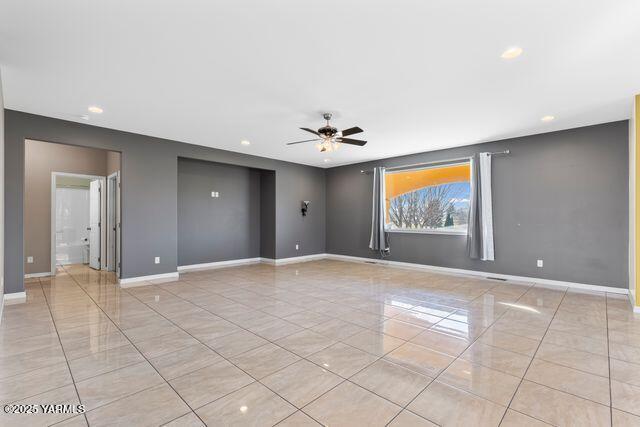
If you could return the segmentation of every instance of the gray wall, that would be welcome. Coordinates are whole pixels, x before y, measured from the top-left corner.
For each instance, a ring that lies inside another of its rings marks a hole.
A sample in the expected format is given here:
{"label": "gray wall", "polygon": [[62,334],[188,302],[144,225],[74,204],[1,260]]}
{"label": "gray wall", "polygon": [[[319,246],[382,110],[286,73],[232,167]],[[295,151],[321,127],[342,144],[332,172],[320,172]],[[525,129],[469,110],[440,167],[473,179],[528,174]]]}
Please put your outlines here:
{"label": "gray wall", "polygon": [[[105,149],[121,152],[122,206],[122,278],[176,272],[178,262],[177,199],[177,180],[178,157],[204,160],[275,171],[276,209],[276,228],[275,241],[276,257],[281,258],[325,252],[325,171],[321,169],[253,156],[71,122],[9,110],[5,110],[6,173],[5,198],[6,231],[5,278],[7,292],[19,292],[23,290],[23,257],[24,139],[32,139]],[[299,213],[299,200],[313,200],[314,211],[303,219]],[[161,264],[154,264],[155,255],[161,258]],[[294,242],[300,242],[300,250],[296,251]]]}
{"label": "gray wall", "polygon": [[[178,265],[182,266],[228,260],[260,257],[260,171],[249,168],[181,158],[178,162]],[[218,198],[211,197],[212,190],[220,193]]]}
{"label": "gray wall", "polygon": [[[626,288],[628,265],[628,122],[621,121],[606,124],[400,157],[330,169],[327,173],[327,252],[331,253],[374,258],[378,257],[368,249],[371,202],[371,175],[360,174],[360,170],[382,165],[387,167],[463,157],[482,151],[512,150],[510,155],[493,159],[493,201],[496,262],[470,260],[466,254],[466,236],[449,235],[391,233],[391,260],[472,270]],[[536,259],[544,259],[544,268],[536,268]]]}
{"label": "gray wall", "polygon": [[[1,323],[4,303],[4,253],[4,232],[5,228],[4,213],[4,187],[5,182],[4,165],[4,138],[5,132],[4,119],[4,115],[0,113],[0,321]],[[2,77],[0,72],[0,112],[4,110],[2,83]]]}
{"label": "gray wall", "polygon": [[261,199],[260,222],[261,226],[260,231],[260,257],[272,259],[276,259],[276,197],[275,174],[273,171],[260,171],[260,189]]}
{"label": "gray wall", "polygon": [[[51,269],[51,180],[52,172],[62,172],[101,176],[107,176],[107,160],[109,151],[59,144],[54,144],[40,141],[26,140],[25,148],[24,242],[25,258],[32,255],[34,262],[25,264],[25,274],[42,273],[49,273]],[[119,153],[113,153],[116,157]]]}

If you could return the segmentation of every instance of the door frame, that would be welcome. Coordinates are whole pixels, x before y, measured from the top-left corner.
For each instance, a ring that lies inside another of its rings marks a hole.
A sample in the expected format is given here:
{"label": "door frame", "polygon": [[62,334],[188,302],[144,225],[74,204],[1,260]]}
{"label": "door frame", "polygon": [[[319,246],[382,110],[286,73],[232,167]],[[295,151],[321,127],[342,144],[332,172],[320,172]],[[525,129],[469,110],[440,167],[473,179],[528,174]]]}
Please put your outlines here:
{"label": "door frame", "polygon": [[100,266],[102,271],[107,268],[106,258],[102,255],[106,253],[106,228],[103,224],[103,220],[106,216],[106,177],[102,176],[63,172],[52,171],[51,174],[51,212],[50,216],[51,220],[51,275],[55,276],[57,271],[56,254],[56,199],[57,177],[60,176],[74,177],[93,180],[99,180],[101,188],[100,195],[100,204],[101,202],[100,215],[101,230],[100,237]]}
{"label": "door frame", "polygon": [[[114,271],[117,277],[120,277],[120,238],[121,227],[120,220],[120,171],[117,171],[107,176],[107,227],[106,231],[107,237],[106,241],[107,251],[107,270],[113,261]],[[112,234],[111,231],[115,227],[115,236],[114,249],[115,259],[111,260],[112,255],[109,245]],[[110,214],[110,208],[113,206],[115,223],[112,223],[112,217]],[[113,201],[109,200],[113,190]]]}

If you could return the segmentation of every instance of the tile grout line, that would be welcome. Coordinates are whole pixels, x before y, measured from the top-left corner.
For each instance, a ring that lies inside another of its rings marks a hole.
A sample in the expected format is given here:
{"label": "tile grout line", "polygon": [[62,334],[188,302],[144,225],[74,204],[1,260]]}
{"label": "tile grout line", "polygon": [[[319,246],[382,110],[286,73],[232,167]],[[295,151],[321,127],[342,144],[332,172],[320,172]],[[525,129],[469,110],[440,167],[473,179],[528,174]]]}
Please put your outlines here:
{"label": "tile grout line", "polygon": [[[311,296],[310,297],[315,299],[320,300],[336,305],[343,307],[346,307],[352,310],[352,311],[361,312],[369,315],[374,314],[371,310],[362,309],[362,307],[368,307],[367,304],[357,304],[359,299],[372,301],[384,304],[384,300],[376,299],[375,295],[381,292],[385,292],[386,286],[385,284],[379,285],[373,285],[375,290],[373,291],[353,293],[348,293],[350,302],[353,296],[353,305],[344,305],[334,301],[330,300],[325,300],[322,298]],[[127,291],[122,292],[129,295],[136,300],[140,302],[145,306],[167,320],[172,324],[177,325],[177,328],[195,339],[199,343],[211,349],[214,353],[219,354],[222,359],[231,363],[227,358],[221,355],[214,349],[208,346],[208,344],[204,343],[198,339],[192,336],[191,334],[171,320],[169,320],[166,316],[172,316],[171,312],[165,316],[164,314],[158,311],[151,307],[151,305],[144,302],[138,297],[136,295],[132,294]],[[290,302],[286,300],[280,300],[277,294],[273,294],[254,292],[248,288],[253,285],[250,283],[242,283],[242,286],[237,287],[249,293],[252,293],[263,297],[272,299],[289,305],[293,307],[299,307],[299,300],[294,302]],[[367,365],[360,370],[353,374],[347,378],[341,377],[340,375],[336,375],[343,380],[334,387],[323,394],[323,395],[329,392],[334,388],[339,386],[347,381],[359,387],[362,387],[352,382],[354,381],[350,380],[360,372],[366,369],[375,363],[379,362],[382,359],[387,360],[383,358],[390,353],[396,349],[389,351],[383,355],[376,358],[375,361]],[[189,304],[204,310],[212,314],[218,318],[228,321],[227,319],[221,316],[202,307],[197,305],[197,304],[190,300],[186,299],[180,295],[174,293],[169,290],[164,288],[160,285],[154,284],[157,288],[167,292],[175,296],[180,300],[188,303]],[[241,295],[234,295],[230,298],[224,295],[213,292],[206,288],[197,286],[189,283],[189,285],[206,293],[212,295],[217,295],[235,304],[245,305],[241,301],[237,301],[233,298],[241,298]],[[526,373],[531,365],[533,360],[539,349],[545,336],[550,329],[550,322],[545,330],[545,333],[539,343],[532,357],[531,355],[532,360],[526,370],[521,379],[520,383],[516,389],[516,392],[514,392],[514,396],[512,396],[511,401],[513,401],[515,394],[520,386],[524,380]],[[283,317],[281,315],[269,313],[268,311],[264,311],[263,308],[255,308],[255,306],[246,306],[253,311],[260,312],[273,317],[281,320],[288,321]],[[486,333],[487,328],[483,331],[475,338],[473,342],[472,342],[461,352],[458,355],[452,363],[456,361],[461,359],[463,354],[467,351],[470,346],[477,342],[480,338],[482,336]],[[390,319],[394,319],[394,317],[391,317],[378,323],[374,326],[368,325],[370,326],[366,326],[356,325],[364,330],[360,332],[371,331],[381,333],[383,333],[378,330],[372,328],[379,325]],[[94,294],[88,292],[92,290],[91,284],[87,284],[87,288],[83,287],[82,285],[78,285],[91,299],[95,304],[95,300],[90,296]],[[445,317],[440,319],[437,323],[432,325],[428,328],[420,328],[427,330],[431,330],[433,326],[434,326],[446,319],[458,322],[454,319],[448,319],[453,315],[449,313],[449,315]],[[274,341],[269,340],[271,339],[266,339],[265,343],[270,343],[285,350],[294,354],[299,357],[299,355],[281,346]],[[430,382],[418,395],[438,378],[440,377],[447,368],[444,368],[436,377],[430,381]],[[485,294],[490,291],[491,287],[482,294],[476,297],[471,300],[467,301],[468,305],[480,298]],[[312,328],[318,325],[314,325],[309,327],[305,327],[295,324],[301,328],[300,332],[307,330],[314,332]],[[310,355],[301,358],[300,360],[304,360],[320,368],[325,369],[320,366],[314,362],[307,359]],[[278,422],[280,422],[292,416],[297,412],[305,412],[300,409],[298,409],[295,405],[291,405],[297,409],[291,414],[283,419]],[[337,342],[353,348],[355,348],[348,343],[341,340],[346,340],[350,337],[346,337],[336,341]],[[186,347],[163,354],[157,357],[163,357],[169,354],[174,354],[172,353],[178,352],[190,346],[186,346]],[[239,326],[240,329],[252,334],[257,335],[253,332],[231,321],[230,323],[235,324],[233,325]],[[314,311],[305,307],[302,307],[301,310],[305,312],[320,314],[316,311]],[[497,322],[499,320],[507,313],[513,310],[507,310],[494,320],[493,323]],[[376,393],[364,388],[364,390],[378,396],[386,401],[390,401],[384,397],[380,396]],[[535,288],[535,286],[529,286],[526,292],[521,295],[518,299],[522,298],[528,291]],[[331,317],[331,319],[336,319],[351,324],[350,320],[344,320],[338,317]],[[560,308],[560,303],[554,312],[554,316],[550,319],[553,320],[558,312]],[[270,373],[267,377],[287,368],[287,367],[292,365],[288,365],[278,370],[273,373]],[[268,285],[263,284],[260,280],[254,280],[255,283],[263,287]],[[402,338],[396,337],[403,341],[403,345],[406,343],[411,343],[411,339],[407,340]],[[321,288],[326,290],[328,293],[333,289],[343,289],[341,288],[327,288]],[[151,364],[151,359],[147,358],[146,356],[142,355],[144,360]],[[407,298],[411,299],[412,298],[403,296],[405,294],[398,294],[401,298],[405,299]],[[124,334],[123,330],[116,324],[117,330]],[[453,288],[454,289],[461,288],[465,284],[461,284]],[[566,288],[561,302],[561,304],[567,294]],[[233,277],[241,278],[245,277],[245,275],[236,275]],[[96,306],[100,309],[106,314],[106,311],[96,304]],[[235,357],[250,351],[253,349],[251,349],[237,355],[233,357]],[[259,379],[255,381],[266,387]],[[405,289],[405,287],[399,287],[398,290],[401,291]],[[611,368],[611,362],[609,357],[609,371]],[[133,394],[136,394],[149,389],[144,389]],[[319,397],[306,404],[305,406],[316,400],[321,397]],[[402,411],[405,407],[392,419],[395,419]],[[49,311],[51,315],[53,314],[51,310],[51,306],[49,306]],[[61,344],[61,339],[58,333],[58,340]],[[463,308],[457,308],[454,312],[461,310]],[[136,346],[134,343],[134,348],[140,353]],[[475,393],[469,392],[465,390],[463,391],[475,395]],[[278,340],[283,339],[287,336],[278,338]],[[162,378],[168,383],[168,381],[163,376]],[[73,277],[74,281],[78,282],[75,277]],[[282,398],[278,393],[273,392],[277,395]],[[305,296],[307,294],[300,294],[301,296]],[[412,343],[415,345],[422,347],[418,344]],[[250,374],[246,373],[252,378],[254,378]],[[247,387],[243,385],[239,390],[245,387]],[[325,350],[322,349],[317,351],[319,352]],[[436,351],[440,354],[440,351],[436,350],[431,351]],[[202,406],[207,406],[210,402]],[[157,385],[156,385],[149,388],[157,387]],[[75,386],[75,379],[71,379],[73,380]],[[399,406],[393,402],[390,403]],[[298,333],[299,332],[295,332],[291,335]],[[370,354],[367,350],[365,353]],[[608,330],[608,322],[607,324],[607,332]],[[395,319],[401,322],[402,320]],[[410,307],[413,308],[418,305]],[[198,345],[194,343],[193,346]],[[361,348],[357,350],[362,351]],[[283,398],[286,402],[288,400]],[[414,301],[420,301],[419,299]],[[330,345],[336,345],[334,343]],[[103,351],[109,351],[109,349]],[[609,377],[609,383],[611,380]],[[409,371],[416,372],[411,370],[409,370]],[[309,288],[307,286],[305,289]],[[284,289],[289,289],[288,287]],[[423,302],[428,302],[427,300]],[[429,348],[428,346],[424,348]],[[297,361],[292,363],[297,363]],[[392,361],[388,363],[393,363]],[[200,369],[207,368],[204,367]],[[228,290],[223,291],[227,292]],[[275,306],[276,304],[271,305]],[[410,325],[414,324],[409,323]],[[357,332],[356,334],[361,333]],[[510,401],[509,407],[511,403]],[[69,275],[73,276],[72,274]],[[420,312],[416,311],[418,313]],[[109,315],[106,316],[109,317]],[[504,413],[503,416],[504,419]]]}
{"label": "tile grout line", "polygon": [[[218,355],[225,361],[231,364],[254,380],[250,383],[245,385],[224,395],[203,404],[195,409],[200,409],[201,408],[226,397],[255,383],[258,383],[269,390],[282,399],[294,408],[296,409],[291,415],[301,409],[263,383],[258,379],[219,353],[205,342],[201,341],[172,320],[166,317],[165,315],[141,300],[135,295],[128,293],[150,309],[168,321],[200,343],[205,346]],[[189,301],[174,293],[169,291],[167,291],[178,298],[210,313],[215,315],[216,314]],[[264,377],[265,378],[283,370],[303,359],[302,358],[287,365]],[[248,332],[252,332],[245,329],[241,326],[220,316],[217,316]],[[273,344],[286,351],[291,352],[290,351],[267,339],[267,343]],[[233,357],[239,356],[255,349],[250,349]],[[195,370],[177,378],[192,374],[200,369]],[[206,425],[206,424],[196,412],[196,416]],[[292,352],[296,357],[301,357]],[[175,389],[173,390],[178,394],[179,394]],[[207,369],[204,366],[202,369]],[[279,420],[278,423],[282,421],[283,420]],[[256,348],[262,347],[262,345]],[[195,413],[194,409],[192,411]]]}
{"label": "tile grout line", "polygon": [[[568,288],[566,288],[558,305],[554,311],[554,313],[549,322],[542,337],[541,338],[537,347],[531,358],[531,360],[528,365],[524,372],[522,377],[511,398],[506,406],[506,409],[500,421],[499,426],[502,424],[507,413],[510,408],[517,393],[520,388],[525,380],[526,375],[532,364],[538,351],[542,344],[558,311],[568,292]],[[531,417],[535,419],[546,423],[546,422],[528,414],[524,414]]]}
{"label": "tile grout line", "polygon": [[[485,332],[507,313],[511,310],[508,309],[500,315],[473,340],[466,346],[464,350],[454,357],[454,360],[445,367],[434,377],[430,383],[426,386],[403,407],[401,411],[392,418],[387,424],[387,426],[397,418],[399,414],[406,410],[414,414],[435,424],[438,424],[433,421],[420,415],[416,414],[408,408],[430,385],[437,381],[439,377],[465,353],[472,345],[476,343]],[[446,385],[481,398],[487,400],[488,400],[469,391],[460,389],[460,388],[445,383]],[[490,289],[484,292],[476,298],[469,302],[471,303],[481,297],[491,290]],[[440,322],[438,322],[428,329],[429,330]],[[525,293],[531,288],[530,286]],[[442,320],[448,319],[448,317]]]}
{"label": "tile grout line", "polygon": [[[389,352],[382,356],[378,356],[374,355],[372,355],[378,358],[370,364],[367,365],[362,368],[350,376],[346,378],[332,371],[329,372],[331,372],[339,377],[343,379],[343,381],[326,391],[309,402],[305,404],[302,408],[298,408],[298,407],[292,404],[292,406],[301,411],[311,418],[315,420],[313,417],[303,410],[306,407],[323,396],[347,381],[354,385],[367,391],[370,392],[375,395],[396,406],[402,407],[382,396],[378,395],[378,394],[360,386],[360,385],[353,383],[350,379],[370,366],[382,359],[388,354],[392,352],[393,350],[389,351]],[[217,314],[210,311],[208,309],[193,303],[190,301],[186,300],[179,295],[174,293],[167,289],[163,289],[170,293],[178,298],[182,299],[182,300],[190,303],[197,307],[201,308],[225,320],[230,322],[246,331],[247,332],[254,334],[252,331],[248,330],[242,326],[233,322],[233,321],[218,315]],[[322,349],[317,352],[311,354],[306,357],[300,359],[305,360],[317,366],[321,369],[325,370],[325,368],[324,368],[313,361],[308,359],[307,357],[308,357],[319,352],[323,351],[324,349]],[[349,344],[341,340],[337,340],[337,342],[331,345],[330,347],[336,344],[337,343],[341,343],[355,349],[359,351],[364,351],[362,350],[352,346]],[[291,404],[291,403],[275,391],[270,388],[264,384],[259,380],[255,380],[259,382],[277,395],[282,398],[286,401]],[[267,376],[267,377],[281,371],[298,362],[299,361],[296,361],[291,364],[284,367],[268,375]],[[277,343],[273,341],[267,339],[268,342],[277,346],[281,348],[286,351],[290,352],[291,351],[281,346]],[[429,329],[442,321],[447,319],[446,317],[444,318],[440,318],[440,320],[428,328],[425,328],[425,330],[429,330]],[[364,329],[365,330],[371,330],[367,328],[359,325],[355,325]],[[352,323],[338,318],[333,318],[343,321],[347,323]],[[349,336],[349,337],[343,338],[343,340],[357,334],[361,332],[357,332],[357,333]],[[226,298],[224,295],[218,294],[214,292],[212,293]],[[312,332],[316,332],[308,328],[303,328],[303,330],[311,330]],[[252,350],[247,350],[247,351],[236,356],[233,357],[235,357],[248,352]],[[404,340],[402,341],[406,341],[401,345],[403,345],[410,341]],[[234,300],[233,301],[239,304],[243,304]],[[336,304],[328,300],[324,300],[331,303]],[[412,372],[416,372],[406,368],[404,368]],[[290,353],[292,353],[299,357],[301,357],[300,356],[292,352]],[[291,334],[289,335],[292,335],[299,332],[295,332]],[[371,353],[365,352],[364,353],[371,355]],[[286,338],[286,336],[284,337],[278,338],[281,339]],[[404,408],[397,414],[395,415],[397,416]],[[184,281],[188,283],[188,279]],[[482,295],[487,292],[485,290]],[[143,304],[147,305],[147,304],[141,301]],[[262,310],[256,309],[256,311],[260,311]],[[160,313],[159,314],[164,317],[165,316]],[[233,363],[229,359],[228,362]],[[221,399],[220,398],[213,400],[215,401],[219,399]],[[167,320],[171,322],[171,321],[172,320],[168,319]],[[214,401],[207,403],[208,404],[213,402]],[[395,417],[391,419],[393,420],[396,417],[394,416]],[[134,294],[133,296],[137,298]],[[478,299],[481,295],[477,297]],[[177,326],[180,328],[179,324]],[[328,348],[328,347],[325,347],[325,349]],[[154,309],[150,307],[152,310]],[[458,323],[462,323],[464,322],[460,322]],[[198,339],[196,338],[194,337],[194,339]],[[188,333],[187,331],[184,332]],[[242,368],[237,367],[240,369]],[[205,345],[207,345],[206,342]],[[309,309],[304,309],[307,310]],[[394,317],[390,318],[391,319]],[[413,344],[416,345],[418,344]],[[227,360],[226,358],[224,359]],[[420,417],[423,418],[425,417]]]}
{"label": "tile grout line", "polygon": [[[336,319],[348,323],[353,324],[364,329],[364,331],[357,332],[344,338],[338,340],[333,344],[307,356],[301,358],[315,365],[324,371],[326,369],[315,362],[307,358],[308,357],[320,352],[338,343],[345,345],[373,356],[378,358],[371,363],[365,366],[348,377],[344,377],[332,371],[328,371],[336,375],[344,380],[342,381],[321,394],[310,401],[300,408],[293,405],[297,410],[301,411],[308,416],[316,421],[320,422],[311,416],[311,415],[304,411],[304,408],[308,406],[333,390],[345,382],[349,382],[354,385],[367,391],[375,395],[396,406],[402,407],[382,396],[378,395],[378,394],[359,385],[352,382],[349,378],[352,378],[359,373],[363,371],[375,363],[382,359],[388,354],[396,349],[390,351],[386,353],[382,356],[373,355],[356,347],[354,347],[348,343],[343,341],[344,340],[357,334],[368,330],[370,331],[372,330],[363,326],[352,323],[346,320],[341,319],[336,317],[332,317],[332,319]],[[258,335],[238,324],[234,323],[233,321],[218,315],[210,311],[206,308],[201,307],[194,303],[195,306],[202,308],[210,313],[222,318],[227,321],[241,328],[247,332]],[[297,361],[280,369],[266,376],[267,377],[274,374],[279,372],[287,368],[293,364],[299,362]],[[291,351],[281,346],[277,342],[273,341],[267,339],[268,342],[273,344],[281,348],[286,351]],[[428,330],[433,326],[434,326],[447,318],[440,318],[440,320],[428,328],[423,329]],[[167,290],[170,293],[175,296],[184,300],[184,301],[191,302],[184,299],[179,295]],[[280,397],[284,398],[261,382],[258,380],[256,380],[272,391]],[[331,303],[341,305],[328,300],[322,300]],[[401,340],[405,342],[401,346],[411,341],[407,340]],[[303,328],[303,330],[309,330],[315,332],[310,328]],[[412,369],[404,368],[410,371],[416,373]],[[214,292],[214,294],[219,295],[226,298],[224,295],[218,294]],[[392,420],[403,410],[402,408],[401,411],[392,418]],[[252,350],[249,350],[245,352],[238,355],[244,354]],[[243,303],[232,300],[239,304]],[[279,338],[280,339],[286,338],[288,335],[287,336]],[[261,311],[260,309],[256,309],[256,311]],[[386,320],[394,319],[392,317]],[[296,332],[292,334],[289,334],[292,335],[299,332]],[[296,356],[301,357],[297,353]],[[359,310],[355,309],[351,308],[354,310],[361,311]],[[188,279],[184,281],[188,282]],[[458,311],[458,309],[454,311]],[[290,352],[294,354],[296,353]],[[309,309],[304,309],[307,310]],[[434,316],[437,317],[439,316]],[[326,337],[329,338],[331,337]],[[416,345],[418,344],[413,344]],[[420,417],[423,418],[425,417]]]}
{"label": "tile grout line", "polygon": [[[532,289],[536,289],[536,287],[532,285],[527,287],[527,291],[526,291],[518,297],[518,300],[523,297]],[[481,297],[492,289],[493,288],[489,288],[482,294],[472,300],[471,300],[468,302],[469,304]],[[215,293],[213,294],[219,295],[224,298],[230,299],[231,300],[235,302],[236,303],[241,304],[243,303],[239,302],[220,294]],[[372,314],[372,313],[367,311],[361,310],[359,310],[350,306],[347,306],[354,310],[361,311],[368,314]],[[499,319],[501,317],[505,315],[510,310],[508,310],[499,317],[499,318],[496,318],[493,323],[497,322]],[[350,382],[359,387],[361,387],[352,382],[349,378],[351,378],[356,375],[358,374],[356,373],[347,379],[346,380]],[[486,328],[474,341],[475,342],[486,332]],[[366,330],[375,331],[369,327],[364,327],[360,325],[358,325],[356,326],[362,327]],[[372,364],[384,358],[384,356],[382,356],[375,360],[377,361],[372,362]],[[441,322],[443,320],[448,319],[451,315],[446,316],[448,317],[443,318],[438,322],[437,323]],[[437,324],[433,324],[435,325],[431,325],[429,328],[424,328],[425,330],[429,330],[434,326]],[[456,357],[456,360],[460,358],[461,354],[465,353],[464,352],[464,351],[457,356],[459,357]],[[286,301],[284,301],[286,303],[294,306],[297,304],[290,303]],[[469,392],[465,390],[462,391],[464,391],[477,396],[475,393]],[[333,319],[336,319],[344,321],[344,320],[341,319],[336,317],[333,317]],[[371,364],[366,366],[361,370],[363,370],[367,368],[367,367],[371,366]],[[240,328],[244,329],[250,333],[254,333],[252,332],[247,330],[243,327]],[[342,343],[342,344],[349,345],[348,343],[345,343],[341,341],[338,341]],[[329,300],[330,303],[335,304],[339,304]],[[388,401],[388,399],[378,395],[378,396]],[[183,298],[176,294],[172,293],[182,299],[184,299]],[[261,311],[263,310],[253,308],[257,311]],[[248,291],[249,292],[255,293],[244,288],[243,289]],[[462,309],[461,308],[459,308],[454,311],[458,311]],[[408,342],[412,342],[403,339],[403,341]],[[394,319],[394,317],[392,317],[386,320],[393,319]],[[270,341],[271,342],[276,345],[279,345],[274,342]],[[218,315],[212,312],[212,314],[213,314],[219,317]],[[376,301],[380,302],[380,301],[374,299],[373,301]],[[549,324],[547,327],[547,331],[549,328]],[[393,402],[390,403],[393,403],[394,405],[398,405]],[[347,323],[351,323],[352,322],[346,321]],[[467,348],[471,345],[474,343],[468,345]],[[565,288],[565,295],[567,290]],[[372,392],[372,393],[377,395],[375,392]],[[412,306],[412,308],[418,306],[416,305],[417,306]],[[370,392],[372,391],[365,389],[366,390]],[[312,310],[306,309],[304,309],[310,311]],[[314,362],[310,361],[310,362],[315,364]],[[481,396],[479,396],[479,397],[485,399]],[[537,288],[540,289],[545,289],[543,288]],[[309,328],[303,328],[306,329],[311,329]],[[277,300],[279,301],[283,301],[283,300]],[[285,349],[285,350],[289,351],[290,350]],[[309,360],[305,358],[303,358],[306,360]],[[320,368],[324,369],[325,368],[320,367]],[[265,314],[269,314],[271,313],[267,313]],[[545,333],[546,335],[546,331],[545,329]],[[278,318],[282,319],[281,317]],[[401,297],[404,298],[406,297]],[[420,300],[415,300],[418,301]],[[424,301],[427,302],[429,301]],[[252,308],[254,307],[249,307]],[[556,310],[557,312],[557,307]],[[554,314],[555,316],[555,311]],[[279,316],[274,316],[277,317]],[[452,320],[454,319],[449,319]],[[321,351],[323,350],[318,350]],[[520,353],[515,353],[518,354]],[[533,355],[532,358],[533,360]],[[458,387],[453,387],[456,388]]]}
{"label": "tile grout line", "polygon": [[[368,365],[364,367],[349,377],[345,379],[345,381],[349,381],[350,383],[367,391],[374,394],[379,397],[392,404],[396,406],[400,406],[402,408],[389,422],[391,422],[416,398],[425,389],[440,375],[452,364],[457,360],[464,351],[469,348],[472,344],[478,340],[481,335],[485,332],[488,327],[482,333],[478,335],[475,340],[470,343],[457,357],[455,357],[453,361],[436,376],[436,378],[433,378],[431,382],[412,399],[408,404],[403,407],[393,402],[392,402],[384,397],[379,395],[378,394],[360,386],[350,381],[350,378],[352,378],[356,375],[372,365],[382,359],[388,354],[395,350],[395,349],[388,352],[384,355],[377,358],[375,361]],[[432,330],[433,326],[434,326],[443,321],[448,319],[448,320],[455,321],[459,323],[464,323],[453,319],[449,319],[449,317],[454,313],[460,310],[462,310],[465,308],[461,308],[449,307],[451,308],[455,308],[454,312],[453,312],[445,317],[441,317],[439,321],[435,323],[427,328],[423,328],[426,330]],[[325,392],[308,403],[302,408],[299,410],[303,410],[303,408],[309,405],[331,391],[332,390],[336,388],[343,383],[345,382],[343,381]],[[476,297],[471,300],[467,301],[465,301],[466,305],[470,304],[474,301],[480,298],[496,286],[498,285],[496,283],[496,285],[489,288]],[[534,285],[529,285],[531,286],[527,286],[527,290],[522,294],[518,298],[517,300],[521,298],[523,296],[530,290],[534,288]],[[510,310],[508,309],[494,320],[492,324],[496,322]],[[356,349],[361,351],[363,351],[359,349],[350,345],[349,344],[339,340],[338,342]],[[358,311],[362,311],[364,313],[371,314],[368,312],[366,312],[362,310],[359,310],[349,306],[352,310]],[[314,362],[305,358],[304,359],[314,364],[322,369],[325,369],[318,365]],[[180,296],[168,290],[166,290],[177,297],[183,299]],[[328,300],[324,300],[324,301],[328,301],[329,303],[341,305],[341,304]],[[365,329],[366,330],[372,330],[368,328],[359,325],[355,325],[361,327]],[[447,355],[446,354],[436,350],[430,349],[432,351],[437,351],[435,352]],[[348,323],[352,323],[348,321],[346,321],[336,317],[335,319],[341,320],[346,322]],[[403,345],[411,341],[407,340],[402,340],[406,342]],[[227,298],[223,295],[215,293],[216,294],[221,296],[225,298]],[[243,303],[233,300],[235,302],[239,304]],[[406,368],[405,368],[412,372],[416,372],[410,369]],[[455,287],[454,289],[459,287],[463,285],[462,284],[460,285]],[[391,317],[387,320],[395,318],[396,317]],[[254,333],[250,331],[245,329],[247,332]],[[420,347],[423,347],[419,345],[414,343],[412,344],[417,345]],[[417,307],[420,304],[413,306],[412,307]],[[280,346],[274,342],[270,341],[274,344]],[[244,329],[245,328],[239,325],[236,326],[239,326]],[[303,411],[306,415],[310,415]],[[416,313],[420,313],[421,312],[415,311]],[[476,395],[473,393],[467,392],[474,395]],[[438,305],[444,305],[439,303],[438,303]],[[259,309],[257,309],[257,311],[262,311]],[[215,313],[211,312],[212,314],[216,315]],[[365,353],[370,354],[372,353],[365,352]],[[285,348],[284,350],[290,351]],[[189,280],[185,280],[186,283]],[[420,418],[425,418],[421,416],[420,416]],[[428,301],[422,301],[425,302],[430,302]],[[434,316],[436,317],[440,317],[441,316]],[[318,352],[319,352],[323,350],[319,350]],[[419,300],[414,300],[417,301],[421,301]],[[461,302],[464,300],[460,300]],[[304,329],[308,329],[310,328],[306,328]],[[287,303],[290,304],[292,303]],[[291,304],[294,305],[296,304]],[[307,310],[309,309],[304,309]],[[224,319],[227,320],[229,319]],[[424,347],[427,348],[429,347]],[[284,369],[287,367],[283,368]],[[278,372],[280,371],[275,371]],[[456,388],[458,387],[453,387]]]}
{"label": "tile grout line", "polygon": [[[101,311],[105,315],[106,315],[119,331],[130,343],[139,353],[144,359],[156,372],[165,383],[169,385],[172,389],[191,411],[194,412],[191,407],[164,377],[160,373],[155,367],[133,342],[129,338],[122,330],[111,318],[100,305],[98,305],[94,298],[88,293],[86,289],[82,287],[72,273],[69,273],[63,266],[63,268],[69,275],[73,280],[85,293]],[[138,393],[137,392],[122,397],[113,401],[92,409],[95,410],[99,408],[118,401]],[[87,418],[87,422],[88,424],[88,419],[85,412],[85,418]],[[201,420],[203,423],[205,422]]]}
{"label": "tile grout line", "polygon": [[[69,374],[77,397],[80,404],[82,404],[82,400],[78,391],[75,379],[70,367],[69,361],[66,354],[66,350],[65,350],[61,340],[59,330],[52,312],[49,300],[47,297],[46,293],[39,278],[39,283],[43,293],[44,299],[47,305],[52,321],[54,327],[59,340],[59,344],[63,353]],[[88,419],[86,413],[89,412],[85,410],[82,415],[84,416],[85,421],[88,425]],[[73,417],[69,417],[70,420]]]}

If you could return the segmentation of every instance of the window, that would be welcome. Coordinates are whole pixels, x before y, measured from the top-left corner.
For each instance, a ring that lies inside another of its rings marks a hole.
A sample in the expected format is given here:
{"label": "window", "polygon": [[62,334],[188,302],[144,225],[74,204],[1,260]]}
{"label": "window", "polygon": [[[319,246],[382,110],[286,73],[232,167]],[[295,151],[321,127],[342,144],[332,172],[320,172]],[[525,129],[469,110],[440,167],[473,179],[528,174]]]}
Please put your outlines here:
{"label": "window", "polygon": [[431,167],[390,172],[385,173],[386,227],[388,231],[432,232],[457,233],[466,234],[468,221],[470,190],[470,162],[465,162]]}

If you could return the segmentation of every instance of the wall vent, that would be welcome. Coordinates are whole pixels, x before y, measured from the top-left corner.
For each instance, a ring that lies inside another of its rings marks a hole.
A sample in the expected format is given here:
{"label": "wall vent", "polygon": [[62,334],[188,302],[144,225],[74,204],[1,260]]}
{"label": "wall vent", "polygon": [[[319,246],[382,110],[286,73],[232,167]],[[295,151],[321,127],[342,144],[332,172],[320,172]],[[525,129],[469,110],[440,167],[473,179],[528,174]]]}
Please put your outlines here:
{"label": "wall vent", "polygon": [[485,278],[491,280],[503,281],[507,281],[507,279],[503,278],[493,277],[489,276]]}

